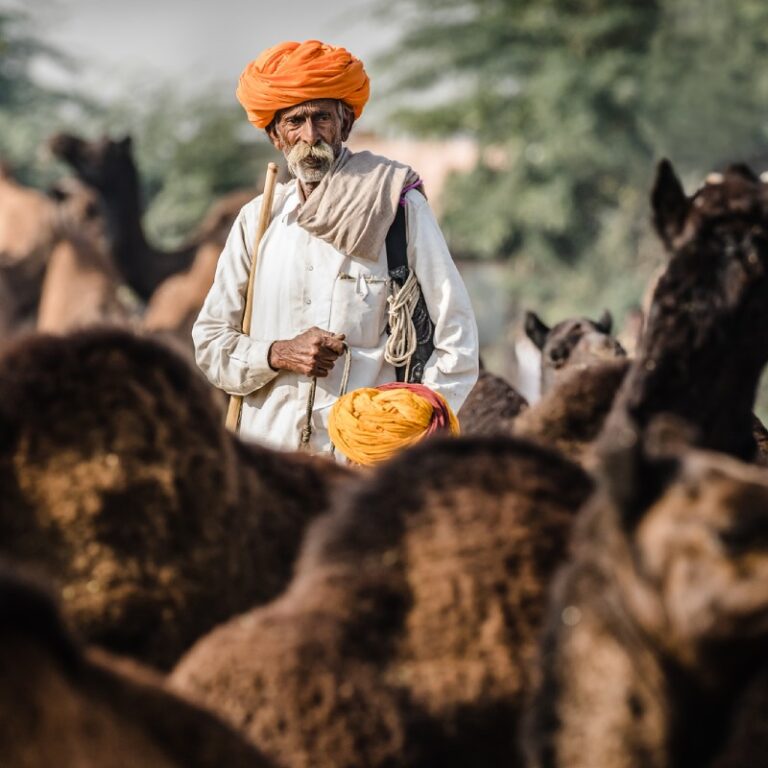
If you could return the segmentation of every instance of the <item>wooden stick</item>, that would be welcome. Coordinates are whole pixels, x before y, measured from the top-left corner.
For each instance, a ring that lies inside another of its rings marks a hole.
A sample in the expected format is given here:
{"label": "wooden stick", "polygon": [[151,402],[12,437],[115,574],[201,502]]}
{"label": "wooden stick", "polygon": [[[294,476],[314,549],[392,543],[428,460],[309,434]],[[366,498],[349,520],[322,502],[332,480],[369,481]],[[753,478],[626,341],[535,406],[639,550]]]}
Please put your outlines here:
{"label": "wooden stick", "polygon": [[[270,162],[268,166],[256,235],[254,243],[250,272],[242,323],[242,334],[250,335],[253,307],[253,299],[255,279],[259,246],[264,234],[270,223],[274,193],[278,169],[276,163]],[[238,395],[231,395],[226,418],[226,427],[231,431],[238,433],[243,397]]]}

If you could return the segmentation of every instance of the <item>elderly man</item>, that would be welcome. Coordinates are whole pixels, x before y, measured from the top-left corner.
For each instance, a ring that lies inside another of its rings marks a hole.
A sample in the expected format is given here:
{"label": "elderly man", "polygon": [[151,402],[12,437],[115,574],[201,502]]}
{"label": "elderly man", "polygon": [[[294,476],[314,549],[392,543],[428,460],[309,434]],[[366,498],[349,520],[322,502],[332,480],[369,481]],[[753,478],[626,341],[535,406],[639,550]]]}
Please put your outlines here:
{"label": "elderly man", "polygon": [[256,229],[262,198],[258,197],[242,208],[219,260],[215,280],[193,329],[197,362],[212,383],[227,392],[244,396],[240,434],[280,449],[296,449],[305,418],[311,379],[317,377],[310,448],[315,452],[330,451],[327,423],[329,409],[339,395],[343,366],[336,364],[348,345],[351,356],[348,388],[371,387],[396,380],[392,354],[388,354],[388,300],[392,292],[392,253],[387,253],[388,236],[400,209],[405,213],[403,253],[407,253],[407,268],[415,274],[432,327],[429,356],[411,370],[412,378],[440,393],[456,412],[477,380],[478,344],[476,325],[469,298],[415,174],[409,167],[366,152],[351,153],[343,145],[369,97],[369,81],[361,63],[342,48],[311,41],[284,43],[265,51],[244,70],[236,93],[252,124],[265,130],[274,146],[284,154],[295,181],[277,187],[269,225],[258,250],[251,331],[247,337],[240,330]]}

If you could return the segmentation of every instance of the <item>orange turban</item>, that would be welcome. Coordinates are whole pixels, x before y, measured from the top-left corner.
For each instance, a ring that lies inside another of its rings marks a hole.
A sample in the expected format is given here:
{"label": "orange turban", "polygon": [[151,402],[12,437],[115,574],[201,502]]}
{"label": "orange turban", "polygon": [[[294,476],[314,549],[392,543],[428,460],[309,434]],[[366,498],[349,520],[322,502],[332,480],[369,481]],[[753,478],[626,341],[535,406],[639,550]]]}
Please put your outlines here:
{"label": "orange turban", "polygon": [[325,44],[314,39],[302,43],[285,42],[268,49],[247,65],[240,77],[236,94],[239,101],[246,111],[249,121],[258,128],[266,128],[278,111],[311,100],[327,98],[345,101],[353,110],[356,118],[360,117],[369,97],[369,79],[360,60],[351,55],[346,49]]}

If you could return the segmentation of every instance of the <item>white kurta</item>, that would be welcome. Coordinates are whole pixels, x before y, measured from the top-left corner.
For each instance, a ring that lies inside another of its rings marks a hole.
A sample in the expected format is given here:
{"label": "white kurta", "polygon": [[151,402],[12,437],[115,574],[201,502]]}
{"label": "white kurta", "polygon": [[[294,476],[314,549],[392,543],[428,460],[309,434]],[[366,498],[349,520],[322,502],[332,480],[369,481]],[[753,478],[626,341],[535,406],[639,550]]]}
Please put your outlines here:
{"label": "white kurta", "polygon": [[[266,358],[272,341],[290,339],[313,326],[346,336],[352,355],[349,390],[395,381],[395,371],[384,359],[387,318],[387,300],[390,290],[385,247],[370,260],[346,257],[330,245],[306,232],[295,222],[300,199],[296,182],[277,187],[271,221],[259,249],[250,337],[239,332],[261,200],[260,196],[244,206],[236,219],[218,263],[215,280],[192,330],[197,362],[212,384],[228,393],[244,395],[240,436],[280,449],[297,449],[305,419],[310,379],[292,372],[271,370]],[[435,326],[435,351],[425,367],[423,383],[442,394],[457,412],[478,377],[478,334],[470,299],[425,197],[413,190],[406,195],[406,211],[409,267],[415,271]],[[344,359],[340,358],[328,377],[318,378],[313,420],[312,452],[330,451],[327,423],[329,410],[339,394]]]}

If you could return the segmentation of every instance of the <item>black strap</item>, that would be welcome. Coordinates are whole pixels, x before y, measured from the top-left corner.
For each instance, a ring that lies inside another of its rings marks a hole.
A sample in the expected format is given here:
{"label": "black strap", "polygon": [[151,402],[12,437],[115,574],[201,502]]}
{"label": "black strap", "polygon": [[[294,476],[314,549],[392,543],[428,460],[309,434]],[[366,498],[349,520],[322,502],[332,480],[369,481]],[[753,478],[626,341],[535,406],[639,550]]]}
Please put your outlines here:
{"label": "black strap", "polygon": [[398,204],[396,214],[393,222],[386,236],[386,245],[388,270],[390,274],[399,268],[408,266],[407,257],[407,245],[406,224],[405,207]]}
{"label": "black strap", "polygon": [[[407,256],[406,214],[404,206],[398,205],[395,218],[386,236],[387,263],[389,276],[398,287],[402,287],[410,274]],[[434,350],[433,336],[434,326],[428,312],[422,291],[412,318],[417,332],[417,348],[411,359],[409,383],[420,383],[423,375],[426,363]],[[396,380],[400,382],[405,380],[405,366],[396,367]]]}

